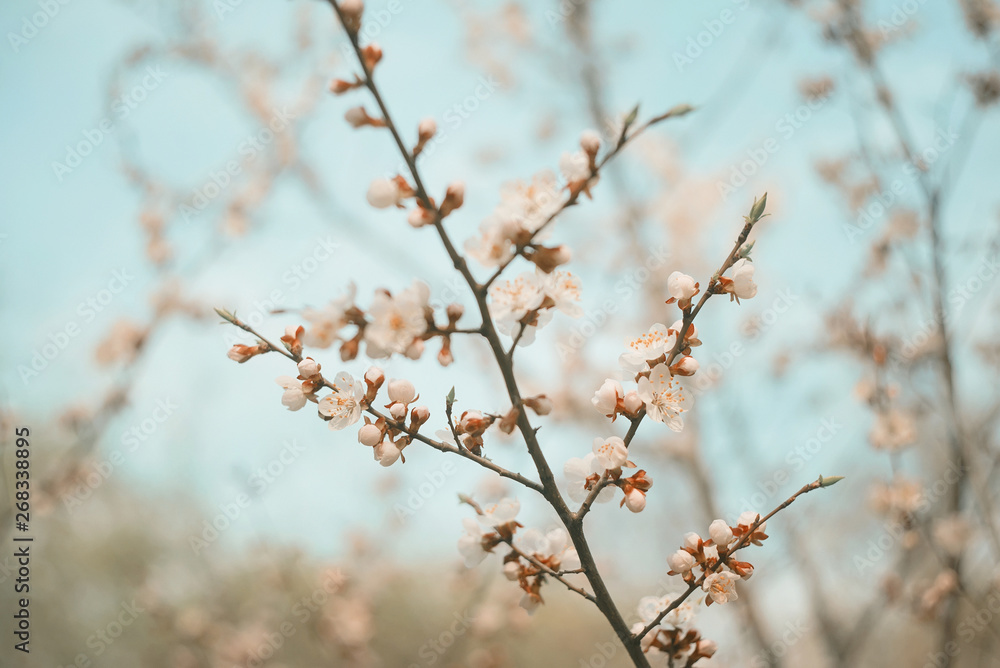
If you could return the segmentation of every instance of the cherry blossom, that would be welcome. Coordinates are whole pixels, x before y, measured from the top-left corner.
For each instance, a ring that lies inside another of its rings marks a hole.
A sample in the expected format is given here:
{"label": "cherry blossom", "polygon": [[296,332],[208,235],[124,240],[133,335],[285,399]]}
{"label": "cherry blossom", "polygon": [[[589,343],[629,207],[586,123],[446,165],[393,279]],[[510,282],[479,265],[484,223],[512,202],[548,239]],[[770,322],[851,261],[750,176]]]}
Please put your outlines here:
{"label": "cherry blossom", "polygon": [[695,557],[688,551],[681,549],[670,555],[667,560],[672,573],[678,574],[690,571],[694,566],[696,562]]}
{"label": "cherry blossom", "polygon": [[303,310],[302,317],[309,324],[303,336],[303,343],[311,347],[324,349],[329,347],[340,338],[339,333],[349,322],[347,312],[354,307],[356,292],[355,284],[351,283],[343,296],[330,302],[327,306],[320,308],[308,308]]}
{"label": "cherry blossom", "polygon": [[624,506],[634,513],[640,513],[646,506],[646,496],[645,492],[633,488],[625,493],[624,498]]}
{"label": "cherry blossom", "polygon": [[613,419],[617,416],[625,395],[621,383],[612,379],[606,379],[602,385],[592,398],[591,402],[594,406],[601,414]]}
{"label": "cherry blossom", "polygon": [[[589,453],[582,458],[572,458],[567,461],[564,467],[564,474],[568,482],[567,492],[571,499],[576,502],[583,502],[587,497],[590,491],[587,487],[588,483],[593,484],[598,480],[605,469],[601,467],[594,453]],[[596,499],[597,503],[605,503],[611,501],[614,496],[614,487],[608,486],[601,490]]]}
{"label": "cherry blossom", "polygon": [[305,406],[307,399],[300,382],[296,379],[289,376],[279,376],[276,380],[277,384],[284,388],[285,391],[282,396],[281,403],[291,411],[296,411]]}
{"label": "cherry blossom", "polygon": [[364,385],[362,381],[356,380],[349,374],[345,372],[339,372],[335,378],[333,392],[319,400],[319,413],[330,418],[329,423],[331,429],[340,430],[357,422],[360,418],[364,393]]}
{"label": "cherry blossom", "polygon": [[721,519],[716,519],[710,525],[709,530],[709,534],[713,542],[720,548],[727,548],[734,539],[733,531],[725,521]]}
{"label": "cherry blossom", "polygon": [[647,333],[635,338],[626,340],[626,351],[619,357],[619,362],[623,370],[638,373],[649,369],[647,361],[656,359],[668,353],[676,343],[676,332],[669,331],[663,324],[657,323],[652,325]]}
{"label": "cherry blossom", "polygon": [[740,580],[740,576],[732,572],[726,571],[710,573],[705,579],[703,583],[703,590],[706,591],[714,602],[721,604],[738,599],[738,594],[736,590],[735,583]]}
{"label": "cherry blossom", "polygon": [[484,525],[496,527],[514,521],[520,509],[520,502],[515,499],[505,498],[497,502],[483,507],[482,514],[478,516],[479,521]]}
{"label": "cherry blossom", "polygon": [[683,428],[683,412],[690,410],[694,400],[686,396],[680,385],[670,373],[669,368],[664,364],[658,364],[651,372],[649,378],[641,377],[638,382],[638,394],[645,404],[647,415],[655,421],[665,423],[672,431],[680,432]]}
{"label": "cherry blossom", "polygon": [[373,447],[379,444],[383,438],[383,431],[373,423],[368,422],[358,431],[358,439],[360,443],[366,446]]}
{"label": "cherry blossom", "polygon": [[374,455],[379,464],[384,467],[388,467],[401,458],[401,451],[397,444],[387,438],[374,447]]}
{"label": "cherry blossom", "polygon": [[682,303],[680,307],[684,308],[684,302],[689,304],[692,297],[699,293],[699,288],[698,283],[693,277],[678,271],[674,271],[668,276],[667,283],[667,291],[671,295],[671,299]]}
{"label": "cherry blossom", "polygon": [[367,200],[373,207],[381,209],[398,206],[400,206],[404,198],[404,195],[396,181],[392,179],[379,178],[374,180],[370,185],[367,194]]}
{"label": "cherry blossom", "polygon": [[429,296],[429,289],[427,285],[416,280],[410,287],[395,296],[386,291],[377,292],[368,313],[372,319],[363,332],[367,345],[367,352],[370,357],[377,358],[389,357],[392,353],[403,353],[427,330],[427,319],[425,313]]}
{"label": "cherry blossom", "polygon": [[484,548],[483,543],[483,532],[479,524],[472,518],[466,517],[462,519],[462,523],[465,534],[458,540],[458,548],[459,552],[463,557],[466,568],[473,568],[482,562],[486,557],[488,553]]}
{"label": "cherry blossom", "polygon": [[628,451],[623,439],[616,437],[610,437],[606,439],[602,439],[598,437],[593,440],[593,452],[597,460],[598,465],[605,470],[619,468],[627,462],[628,456]]}
{"label": "cherry blossom", "polygon": [[549,274],[543,279],[542,290],[547,297],[551,298],[554,303],[554,308],[573,318],[581,317],[583,311],[578,303],[580,299],[580,280],[571,273],[559,271]]}
{"label": "cherry blossom", "polygon": [[744,258],[739,260],[732,265],[732,282],[728,286],[728,291],[732,293],[737,299],[749,299],[755,296],[757,291],[757,287],[753,280],[755,269],[754,265],[749,260]]}

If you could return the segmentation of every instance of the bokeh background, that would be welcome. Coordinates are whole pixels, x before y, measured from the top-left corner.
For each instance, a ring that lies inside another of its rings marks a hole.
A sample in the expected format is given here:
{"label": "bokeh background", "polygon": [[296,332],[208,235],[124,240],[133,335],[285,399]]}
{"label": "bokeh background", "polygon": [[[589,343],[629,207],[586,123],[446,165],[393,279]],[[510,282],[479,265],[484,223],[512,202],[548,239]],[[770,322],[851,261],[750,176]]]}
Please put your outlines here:
{"label": "bokeh background", "polygon": [[[644,424],[632,456],[657,481],[642,515],[602,506],[587,519],[592,543],[621,609],[631,611],[640,596],[671,590],[665,559],[687,531],[705,532],[710,519],[769,509],[819,474],[848,476],[836,487],[804,498],[768,525],[772,539],[751,556],[758,569],[739,605],[702,611],[697,627],[721,645],[711,665],[998,665],[997,528],[997,297],[998,11],[991,2],[953,1],[622,3],[599,0],[525,2],[370,0],[362,35],[385,49],[377,78],[399,127],[412,139],[421,118],[434,117],[441,131],[419,162],[433,193],[459,178],[467,184],[465,206],[447,222],[455,240],[469,238],[498,202],[501,184],[556,167],[586,127],[603,133],[638,103],[643,118],[687,102],[696,112],[654,127],[614,162],[590,200],[561,217],[552,237],[574,249],[570,269],[583,280],[583,319],[557,318],[517,360],[522,387],[555,399],[557,411],[538,422],[552,466],[588,452],[593,436],[625,431],[596,415],[588,398],[616,369],[624,338],[675,318],[664,305],[666,275],[679,269],[706,282],[728,251],[754,198],[767,191],[769,216],[754,230],[758,296],[739,305],[715,298],[699,317],[701,371],[689,381],[697,405],[682,435]],[[455,548],[464,515],[457,494],[503,494],[483,471],[430,450],[410,448],[406,465],[382,470],[348,432],[283,409],[274,377],[289,372],[284,359],[269,355],[238,367],[224,353],[240,337],[211,311],[221,305],[276,338],[304,306],[322,306],[355,283],[361,305],[381,286],[400,291],[418,277],[431,287],[432,303],[474,306],[434,235],[364,201],[369,182],[401,168],[386,132],[350,129],[342,115],[367,95],[331,96],[328,82],[356,71],[345,37],[325,2],[147,1],[13,2],[0,7],[4,106],[0,246],[5,501],[12,498],[13,428],[31,427],[35,481],[34,633],[30,658],[0,648],[4,665],[64,666],[84,657],[96,666],[626,665],[612,634],[596,611],[550,584],[545,607],[528,620],[495,559],[468,573]],[[381,364],[389,376],[413,379],[442,428],[444,395],[455,385],[459,408],[505,411],[503,384],[482,341],[456,340],[454,366],[398,358]],[[495,433],[487,452],[507,468],[532,472],[521,440]],[[191,542],[242,495],[251,500],[206,548]],[[523,524],[549,528],[557,520],[541,501],[521,494]],[[100,638],[125,605],[143,608],[111,643]],[[362,375],[370,360],[340,362],[331,348],[323,366]],[[262,649],[286,619],[295,630],[266,658]],[[12,598],[10,565],[0,557],[4,618]],[[460,632],[441,652],[427,647],[461,617]],[[304,620],[295,602],[318,591],[328,592]]]}

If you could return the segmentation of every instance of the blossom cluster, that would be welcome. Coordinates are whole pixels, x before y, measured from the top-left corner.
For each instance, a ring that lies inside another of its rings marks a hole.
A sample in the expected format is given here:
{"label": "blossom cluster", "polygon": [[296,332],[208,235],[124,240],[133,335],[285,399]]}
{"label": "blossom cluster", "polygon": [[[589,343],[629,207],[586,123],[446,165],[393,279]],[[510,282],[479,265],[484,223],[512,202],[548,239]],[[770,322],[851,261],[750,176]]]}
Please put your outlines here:
{"label": "blossom cluster", "polygon": [[501,190],[499,203],[491,214],[480,225],[478,235],[467,240],[464,246],[468,255],[486,267],[500,267],[511,261],[516,254],[520,254],[535,264],[541,271],[548,273],[571,259],[571,252],[565,245],[544,246],[545,228],[565,205],[561,193],[567,189],[572,199],[583,193],[590,196],[590,190],[599,180],[596,158],[601,145],[600,137],[592,130],[586,130],[580,136],[580,151],[562,154],[559,165],[564,181],[562,187],[553,172],[544,170],[534,175],[530,182],[515,181],[505,184]]}
{"label": "blossom cluster", "polygon": [[[759,522],[760,514],[748,511],[741,514],[735,526],[731,526],[721,519],[714,520],[709,527],[709,536],[707,540],[692,532],[685,535],[683,546],[668,557],[669,575],[680,575],[688,585],[698,583],[707,594],[705,601],[707,605],[737,600],[736,581],[749,579],[755,570],[752,564],[737,560],[733,555],[737,550],[751,543],[758,546],[768,537],[764,532],[767,522]],[[701,576],[696,575],[700,570]]]}
{"label": "blossom cluster", "polygon": [[[325,307],[304,309],[301,314],[307,326],[289,327],[285,336],[291,345],[326,349],[338,344],[342,361],[354,360],[359,354],[361,345],[365,344],[365,354],[371,359],[386,359],[395,354],[416,360],[423,355],[427,341],[439,337],[442,342],[437,358],[443,366],[453,363],[451,336],[457,331],[457,323],[464,313],[464,307],[456,303],[448,305],[445,310],[446,322],[440,324],[435,321],[435,313],[429,302],[430,290],[424,282],[414,281],[411,286],[395,294],[385,289],[376,290],[367,312],[355,304],[356,290],[352,284],[343,296],[333,300]],[[242,363],[255,356],[269,351],[268,346],[261,341],[254,345],[236,344],[229,351],[228,356],[235,361]]]}
{"label": "blossom cluster", "polygon": [[469,499],[465,500],[476,510],[476,519],[466,518],[462,521],[465,534],[458,540],[458,549],[468,567],[477,566],[500,545],[507,545],[509,549],[503,557],[503,571],[508,580],[517,581],[523,592],[520,606],[533,613],[544,601],[541,595],[541,587],[549,576],[567,574],[579,571],[581,565],[578,554],[572,546],[566,529],[558,528],[545,532],[532,528],[519,532],[524,526],[515,520],[521,506],[517,500],[506,498],[482,507]]}
{"label": "blossom cluster", "polygon": [[583,313],[578,303],[580,296],[580,281],[569,272],[558,271],[547,274],[538,268],[532,272],[525,272],[515,278],[492,286],[489,293],[490,299],[489,310],[499,332],[517,338],[518,345],[528,345],[534,341],[537,330],[551,321],[553,311],[557,310],[575,318]]}
{"label": "blossom cluster", "polygon": [[[717,644],[713,641],[702,638],[699,632],[692,625],[696,614],[694,605],[685,600],[660,619],[651,631],[643,636],[641,642],[642,650],[647,653],[655,651],[668,655],[671,665],[689,667],[695,665],[700,659],[712,657],[717,650]],[[649,596],[640,599],[637,610],[640,621],[631,627],[632,634],[639,634],[674,603],[675,595],[666,595],[661,597]]]}
{"label": "blossom cluster", "polygon": [[567,493],[573,501],[583,502],[598,488],[595,502],[602,503],[611,501],[615,495],[615,488],[620,488],[623,492],[623,497],[619,505],[627,507],[631,512],[639,513],[646,507],[646,494],[654,483],[644,470],[639,470],[631,476],[625,477],[622,468],[635,468],[635,464],[628,460],[628,449],[623,439],[615,436],[604,439],[594,438],[592,452],[581,458],[574,457],[568,460],[564,467],[564,474],[568,483]]}

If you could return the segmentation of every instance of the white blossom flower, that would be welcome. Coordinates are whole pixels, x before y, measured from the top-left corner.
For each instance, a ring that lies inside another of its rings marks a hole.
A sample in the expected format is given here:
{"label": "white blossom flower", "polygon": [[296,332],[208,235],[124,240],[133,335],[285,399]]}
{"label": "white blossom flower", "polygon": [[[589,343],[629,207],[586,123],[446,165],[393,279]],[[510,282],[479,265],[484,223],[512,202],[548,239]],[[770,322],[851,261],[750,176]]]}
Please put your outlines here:
{"label": "white blossom flower", "polygon": [[744,258],[739,260],[732,265],[732,278],[733,282],[732,289],[734,295],[740,299],[749,299],[755,296],[757,292],[757,287],[753,280],[755,269],[754,265],[748,260]]}
{"label": "white blossom flower", "polygon": [[495,503],[484,506],[482,509],[483,514],[478,516],[479,521],[484,525],[494,527],[502,525],[512,521],[515,519],[520,509],[520,503],[515,499],[505,498]]}
{"label": "white blossom flower", "polygon": [[483,561],[488,553],[483,549],[482,542],[483,531],[477,522],[473,518],[465,517],[462,522],[465,533],[458,541],[458,548],[459,552],[463,557],[466,568],[471,568],[476,566]]}
{"label": "white blossom flower", "polygon": [[693,400],[685,395],[680,385],[672,375],[665,364],[659,364],[652,370],[649,378],[643,377],[638,380],[638,394],[646,406],[647,415],[655,421],[665,423],[672,431],[680,432],[683,428],[683,413],[690,410]]}
{"label": "white blossom flower", "polygon": [[[657,618],[661,612],[667,609],[673,602],[675,595],[666,595],[661,597],[649,596],[641,598],[636,609],[643,622],[643,627]],[[686,601],[676,607],[661,620],[658,627],[664,630],[684,629],[693,621],[695,614],[695,608],[690,602]]]}
{"label": "white blossom flower", "polygon": [[367,200],[373,207],[381,209],[399,205],[403,198],[398,183],[392,179],[379,178],[372,181],[367,192]]}
{"label": "white blossom flower", "polygon": [[[586,499],[590,492],[585,487],[588,478],[595,475],[599,477],[606,470],[601,467],[593,453],[588,453],[584,458],[572,458],[567,461],[564,467],[564,474],[568,482],[568,494],[573,501],[580,503]],[[603,488],[596,498],[596,502],[603,503],[611,501],[614,495],[615,486],[608,486]]]}
{"label": "white blossom flower", "polygon": [[522,552],[528,555],[546,559],[554,556],[558,561],[558,569],[563,570],[574,570],[580,568],[580,561],[577,553],[570,542],[568,533],[563,529],[557,528],[543,534],[539,529],[531,528],[516,535],[514,539],[515,546]]}
{"label": "white blossom flower", "polygon": [[339,372],[336,377],[334,383],[334,391],[320,400],[318,409],[321,414],[330,418],[329,423],[331,429],[338,430],[343,429],[357,422],[360,418],[362,409],[361,400],[364,395],[364,383],[360,380],[354,380],[352,376],[345,372]]}
{"label": "white blossom flower", "polygon": [[[760,514],[753,511],[745,511],[738,517],[737,526],[743,526],[748,528],[754,524]],[[757,532],[765,532],[766,526],[766,522],[762,522],[756,529]]]}
{"label": "white blossom flower", "polygon": [[481,264],[488,267],[496,267],[513,257],[514,249],[513,243],[504,225],[497,221],[489,219],[480,224],[478,236],[467,239],[464,245],[467,254]]}
{"label": "white blossom flower", "polygon": [[711,524],[709,528],[709,534],[715,545],[721,548],[725,548],[729,546],[733,539],[733,531],[725,521],[721,519],[716,519]]}
{"label": "white blossom flower", "polygon": [[543,277],[543,292],[554,301],[555,308],[571,317],[576,318],[581,316],[583,311],[579,304],[580,298],[580,280],[569,272],[557,271]]}
{"label": "white blossom flower", "polygon": [[427,323],[425,312],[429,296],[429,287],[425,284],[415,280],[414,284],[394,297],[383,291],[377,292],[369,310],[372,320],[364,330],[364,337],[367,344],[367,353],[372,358],[388,357],[394,353],[403,353],[426,331]]}
{"label": "white blossom flower", "polygon": [[[490,290],[490,311],[500,332],[513,337],[517,335],[521,326],[521,322],[528,314],[541,306],[545,298],[542,281],[537,273],[526,272],[513,279],[493,286]],[[549,321],[552,315],[546,311],[538,313],[533,323],[527,325],[519,342],[520,346],[533,342],[535,330]]]}
{"label": "white blossom flower", "polygon": [[673,299],[679,300],[689,299],[698,293],[697,281],[692,277],[679,271],[674,271],[668,276],[667,283],[667,290]]}
{"label": "white blossom flower", "polygon": [[624,370],[636,373],[649,369],[647,361],[656,359],[672,350],[676,340],[675,334],[671,332],[662,324],[656,322],[647,333],[633,339],[626,340],[626,351],[619,358],[620,365]]}
{"label": "white blossom flower", "polygon": [[668,557],[667,560],[670,570],[676,573],[685,573],[691,570],[694,566],[696,562],[695,557],[685,550],[679,549]]}
{"label": "white blossom flower", "polygon": [[[561,190],[553,173],[546,169],[533,176],[530,184],[519,181],[506,183],[501,189],[501,201],[492,215],[508,226],[508,230],[519,230],[530,233],[536,232],[561,205]],[[536,234],[535,241],[542,240]]]}
{"label": "white blossom flower", "polygon": [[621,384],[617,381],[612,379],[606,379],[602,385],[592,398],[591,402],[598,411],[603,415],[610,417],[616,414],[619,401],[624,399],[624,391]]}
{"label": "white blossom flower", "polygon": [[623,439],[614,436],[606,439],[595,438],[593,442],[593,452],[599,465],[605,470],[614,469],[622,466],[628,460],[628,451]]}
{"label": "white blossom flower", "polygon": [[893,409],[883,413],[879,413],[876,417],[875,423],[869,433],[869,438],[874,448],[894,452],[912,444],[916,441],[917,435],[916,428],[912,419],[909,415],[897,409]]}
{"label": "white blossom flower", "polygon": [[340,338],[339,333],[348,323],[346,311],[355,305],[356,287],[352,282],[344,295],[330,302],[327,306],[318,309],[310,308],[303,310],[302,317],[309,324],[302,338],[303,342],[306,346],[324,349],[329,347]]}
{"label": "white blossom flower", "polygon": [[560,171],[567,183],[573,183],[587,180],[591,174],[589,157],[585,151],[577,151],[575,152],[563,152],[559,161],[559,167]]}
{"label": "white blossom flower", "polygon": [[740,576],[735,573],[727,571],[711,573],[705,579],[703,585],[703,590],[707,592],[714,602],[721,604],[738,599],[738,595],[735,585],[738,580],[740,580]]}
{"label": "white blossom flower", "polygon": [[302,390],[300,382],[296,379],[289,376],[279,376],[276,380],[277,384],[285,389],[280,402],[291,411],[296,411],[305,406],[307,400]]}
{"label": "white blossom flower", "polygon": [[601,139],[598,133],[593,130],[589,129],[582,132],[580,138],[580,144],[584,151],[591,154],[595,154],[599,151],[601,144]]}

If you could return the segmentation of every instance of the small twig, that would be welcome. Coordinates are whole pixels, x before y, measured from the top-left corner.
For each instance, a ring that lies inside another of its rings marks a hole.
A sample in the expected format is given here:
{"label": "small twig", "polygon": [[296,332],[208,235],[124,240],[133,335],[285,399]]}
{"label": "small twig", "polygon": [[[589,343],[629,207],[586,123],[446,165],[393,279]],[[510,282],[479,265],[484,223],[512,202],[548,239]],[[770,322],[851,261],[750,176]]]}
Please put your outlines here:
{"label": "small twig", "polygon": [[[749,544],[750,538],[759,526],[790,505],[800,496],[823,486],[823,477],[804,486],[794,494],[765,516],[760,518],[750,526],[748,530],[726,555],[732,555]],[[633,636],[638,642],[651,631],[656,628],[667,615],[682,604],[693,592],[702,586],[707,576],[717,571],[723,565],[721,560],[714,567],[707,569],[703,575],[689,585],[687,590],[671,602],[669,606],[662,611],[641,631]]]}
{"label": "small twig", "polygon": [[562,575],[562,573],[576,573],[583,572],[581,568],[570,571],[557,572],[544,564],[534,557],[525,553],[513,545],[512,540],[504,541],[510,546],[511,551],[529,562],[541,571],[555,579],[565,586],[568,589],[578,594],[587,600],[596,604],[596,600],[594,596],[585,590],[570,583]]}

